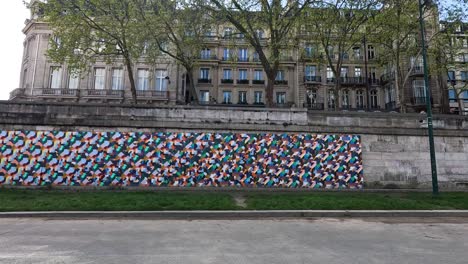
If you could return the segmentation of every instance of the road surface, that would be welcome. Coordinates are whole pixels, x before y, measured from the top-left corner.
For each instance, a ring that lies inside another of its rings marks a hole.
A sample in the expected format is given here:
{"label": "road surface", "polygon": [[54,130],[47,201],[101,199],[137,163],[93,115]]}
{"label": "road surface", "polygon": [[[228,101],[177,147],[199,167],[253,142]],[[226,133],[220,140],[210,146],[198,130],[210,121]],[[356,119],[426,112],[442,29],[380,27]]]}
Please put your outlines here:
{"label": "road surface", "polygon": [[0,219],[0,264],[45,263],[94,263],[98,264],[169,263],[179,264],[196,263],[242,263],[249,264],[266,263],[270,264],[315,263],[393,263],[468,263],[468,219],[457,219],[433,221],[426,219],[409,219],[405,221],[398,219],[348,219],[272,220],[207,220],[203,221],[163,220],[58,220],[36,219]]}

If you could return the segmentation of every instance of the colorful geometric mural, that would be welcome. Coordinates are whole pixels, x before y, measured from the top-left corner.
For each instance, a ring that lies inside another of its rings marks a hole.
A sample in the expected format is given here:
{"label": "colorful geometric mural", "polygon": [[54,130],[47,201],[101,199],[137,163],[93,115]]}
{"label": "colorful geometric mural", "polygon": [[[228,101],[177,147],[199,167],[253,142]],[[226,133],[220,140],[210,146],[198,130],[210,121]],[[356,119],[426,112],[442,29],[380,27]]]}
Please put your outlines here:
{"label": "colorful geometric mural", "polygon": [[361,188],[363,184],[360,137],[352,135],[273,134],[201,133],[142,133],[96,132],[30,131],[0,131],[0,185],[40,186],[45,185],[72,186],[163,186],[177,187],[214,186],[309,188]]}

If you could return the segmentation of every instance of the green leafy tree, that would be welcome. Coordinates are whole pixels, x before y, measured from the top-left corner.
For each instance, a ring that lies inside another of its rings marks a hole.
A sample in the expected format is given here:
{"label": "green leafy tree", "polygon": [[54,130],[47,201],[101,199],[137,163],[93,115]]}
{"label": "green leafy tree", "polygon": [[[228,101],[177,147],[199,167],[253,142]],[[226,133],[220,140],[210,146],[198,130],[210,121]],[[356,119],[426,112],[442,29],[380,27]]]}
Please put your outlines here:
{"label": "green leafy tree", "polygon": [[140,59],[144,48],[144,37],[141,31],[142,25],[137,18],[137,0],[49,0],[42,5],[45,12],[44,20],[48,22],[54,33],[54,37],[51,42],[51,47],[48,51],[48,56],[55,62],[66,63],[75,71],[84,71],[89,70],[91,65],[98,61],[103,61],[109,64],[120,62],[125,65],[130,82],[133,104],[137,104],[137,98],[134,74],[134,65]]}
{"label": "green leafy tree", "polygon": [[352,48],[361,43],[364,35],[367,23],[375,11],[379,6],[379,1],[369,0],[330,0],[328,1],[321,1],[313,5],[311,11],[305,16],[303,16],[303,26],[308,29],[320,46],[323,53],[322,61],[330,68],[333,73],[334,79],[333,96],[338,103],[334,103],[335,111],[339,106],[339,91],[342,85],[342,78],[347,76],[341,76],[341,68]]}
{"label": "green leafy tree", "polygon": [[[139,17],[145,26],[142,29],[146,37],[145,41],[149,44],[149,46],[172,58],[185,68],[189,84],[188,90],[189,94],[189,101],[198,102],[198,94],[196,93],[194,72],[199,62],[202,49],[206,47],[206,42],[208,34],[216,24],[214,19],[210,16],[206,15],[200,7],[193,4],[192,1],[182,0],[152,0],[139,3]],[[160,55],[154,52],[154,55],[158,56]]]}
{"label": "green leafy tree", "polygon": [[262,65],[268,79],[268,83],[266,89],[266,102],[267,106],[273,106],[273,95],[275,80],[279,70],[283,54],[286,50],[290,50],[296,43],[295,38],[297,23],[302,13],[314,0],[301,0],[291,1],[273,0],[269,1],[265,0],[232,0],[228,1],[214,0],[195,1],[200,6],[207,10],[207,14],[215,14],[221,18],[226,22],[232,24],[237,30],[237,34],[242,35],[245,39],[253,48],[258,55],[258,59]]}

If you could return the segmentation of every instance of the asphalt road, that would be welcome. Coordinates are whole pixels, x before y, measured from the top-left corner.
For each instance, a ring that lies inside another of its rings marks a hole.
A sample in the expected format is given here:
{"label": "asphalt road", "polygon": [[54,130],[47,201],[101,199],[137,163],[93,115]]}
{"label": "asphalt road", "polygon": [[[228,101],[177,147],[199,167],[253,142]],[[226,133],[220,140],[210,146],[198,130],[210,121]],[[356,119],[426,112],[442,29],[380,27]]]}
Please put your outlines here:
{"label": "asphalt road", "polygon": [[193,221],[171,220],[57,220],[35,219],[0,219],[0,264],[32,263],[36,264],[47,263],[169,263],[244,263],[248,264],[265,263],[271,264],[278,263],[360,263],[468,263],[468,219],[457,219],[433,221],[426,219],[361,219],[269,220],[219,220]]}

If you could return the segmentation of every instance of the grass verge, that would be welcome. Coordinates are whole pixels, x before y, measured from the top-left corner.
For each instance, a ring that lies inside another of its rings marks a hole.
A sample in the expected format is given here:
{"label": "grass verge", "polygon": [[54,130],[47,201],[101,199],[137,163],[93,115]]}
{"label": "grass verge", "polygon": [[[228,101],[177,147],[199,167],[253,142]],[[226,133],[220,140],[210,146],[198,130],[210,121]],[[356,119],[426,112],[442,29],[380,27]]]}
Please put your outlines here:
{"label": "grass verge", "polygon": [[[33,190],[0,189],[0,211],[6,212],[21,211],[147,211],[170,210],[306,210],[433,210],[468,209],[468,193],[441,193],[439,197],[434,197],[429,193],[376,193],[354,192],[308,192],[294,193],[268,192],[262,193],[234,192],[199,192],[167,191],[154,192],[148,191],[113,191],[109,190],[97,191]],[[237,206],[233,196],[241,196],[245,202],[245,207]]]}
{"label": "grass verge", "polygon": [[77,191],[43,190],[20,190],[0,189],[0,211],[4,212],[19,211],[147,211],[170,210],[233,210],[238,209],[233,199],[229,194],[192,192],[193,193],[169,192],[143,192],[107,191],[85,191],[81,192]]}
{"label": "grass verge", "polygon": [[345,192],[341,193],[283,193],[261,194],[253,194],[247,195],[247,208],[258,210],[349,210],[439,210],[468,209],[468,193],[442,193],[437,197],[433,197],[431,193],[354,193]]}

